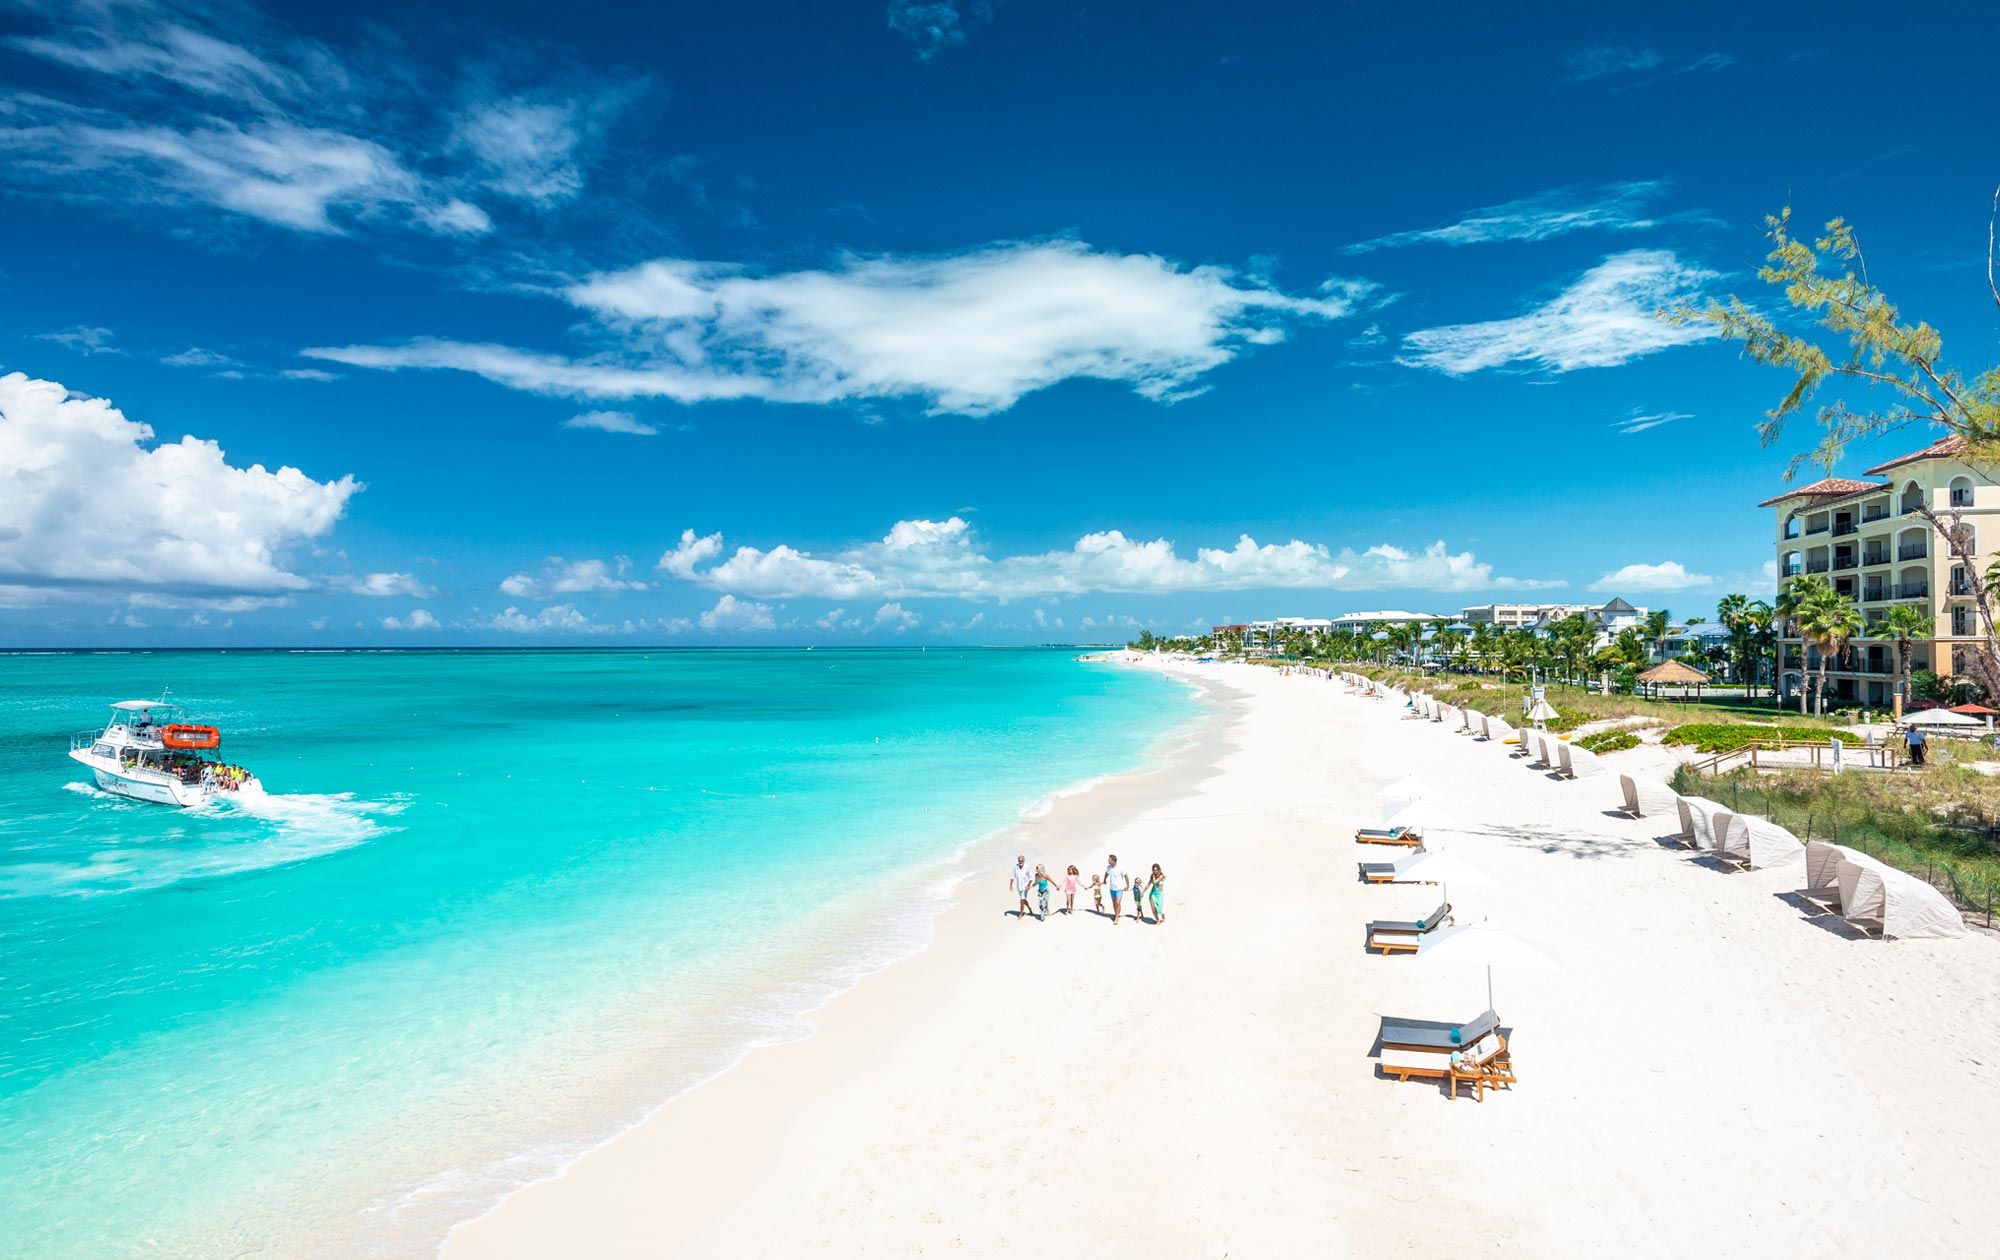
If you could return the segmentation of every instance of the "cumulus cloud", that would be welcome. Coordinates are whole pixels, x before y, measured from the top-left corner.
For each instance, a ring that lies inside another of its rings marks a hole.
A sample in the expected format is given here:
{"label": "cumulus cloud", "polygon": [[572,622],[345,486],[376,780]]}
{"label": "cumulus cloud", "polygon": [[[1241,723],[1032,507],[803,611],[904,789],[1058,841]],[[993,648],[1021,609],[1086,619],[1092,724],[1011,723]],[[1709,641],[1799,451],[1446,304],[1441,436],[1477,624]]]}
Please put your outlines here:
{"label": "cumulus cloud", "polygon": [[362,487],[351,475],[321,483],[294,467],[232,466],[217,443],[190,436],[161,444],[148,426],[129,419],[106,400],[73,395],[62,384],[15,373],[0,375],[0,582],[55,591],[151,597],[156,600],[239,600],[284,597],[314,584],[291,569],[285,554],[297,543],[327,534]]}
{"label": "cumulus cloud", "polygon": [[392,616],[382,618],[380,622],[381,628],[392,631],[414,631],[435,630],[440,628],[440,623],[434,615],[425,609],[419,608],[414,610],[406,617],[400,618]]}
{"label": "cumulus cloud", "polygon": [[598,559],[567,560],[558,556],[548,557],[540,574],[516,573],[502,580],[498,589],[509,597],[542,600],[564,595],[603,594],[646,589],[647,583],[627,576],[632,565],[628,557],[618,556],[609,561]]}
{"label": "cumulus cloud", "polygon": [[525,613],[515,606],[509,606],[491,618],[489,625],[494,629],[517,634],[558,633],[602,633],[608,630],[567,602],[546,607],[533,614]]}
{"label": "cumulus cloud", "polygon": [[946,520],[899,520],[883,538],[819,555],[784,543],[768,548],[740,545],[723,559],[723,538],[686,531],[679,546],[664,556],[660,568],[683,580],[753,600],[816,597],[845,602],[862,599],[960,598],[1004,601],[1090,593],[1159,593],[1197,590],[1418,588],[1454,591],[1529,587],[1549,584],[1499,576],[1468,552],[1450,552],[1442,541],[1415,552],[1388,545],[1338,550],[1298,540],[1263,545],[1244,534],[1229,548],[1200,548],[1184,556],[1169,539],[1135,540],[1116,530],[1087,534],[1066,550],[997,556],[979,542],[967,521],[955,516]]}
{"label": "cumulus cloud", "polygon": [[1171,401],[1199,391],[1201,377],[1252,347],[1282,341],[1301,323],[1340,318],[1368,303],[1375,287],[1362,281],[1329,280],[1309,295],[1291,294],[1221,267],[1181,267],[1159,256],[1106,253],[1071,240],[995,244],[944,256],[845,255],[823,270],[765,274],[732,264],[664,258],[571,285],[564,296],[626,345],[619,356],[578,359],[499,346],[425,338],[404,344],[308,348],[306,355],[359,367],[448,369],[469,372],[518,390],[599,399],[657,397],[685,403],[746,398],[802,403],[913,397],[934,411],[980,415],[1004,410],[1026,394],[1075,377],[1118,382],[1153,400]]}
{"label": "cumulus cloud", "polygon": [[906,609],[900,603],[892,602],[883,605],[874,613],[873,623],[875,628],[900,634],[919,625],[922,620],[921,615]]}
{"label": "cumulus cloud", "polygon": [[575,415],[564,421],[562,428],[574,430],[591,430],[637,436],[655,436],[659,431],[656,426],[638,420],[632,413],[612,410],[592,410]]}
{"label": "cumulus cloud", "polygon": [[1520,363],[1556,372],[1618,365],[1658,351],[1715,336],[1707,326],[1674,326],[1657,317],[1660,310],[1693,296],[1716,273],[1683,262],[1668,250],[1633,250],[1609,256],[1552,299],[1525,315],[1496,321],[1445,326],[1407,334],[1398,362],[1458,375]]}
{"label": "cumulus cloud", "polygon": [[401,597],[428,598],[436,594],[434,589],[411,574],[394,572],[378,572],[337,581],[334,585],[352,594],[374,597]]}
{"label": "cumulus cloud", "polygon": [[1679,561],[1665,561],[1658,563],[1631,563],[1603,575],[1597,583],[1598,588],[1640,592],[1672,592],[1707,587],[1716,584],[1712,576],[1688,571]]}
{"label": "cumulus cloud", "polygon": [[771,607],[761,603],[741,600],[732,594],[723,594],[712,609],[699,614],[698,622],[704,630],[734,630],[767,631],[776,627]]}
{"label": "cumulus cloud", "polygon": [[1426,243],[1459,246],[1500,241],[1539,241],[1585,230],[1629,231],[1657,226],[1660,220],[1649,213],[1648,207],[1665,189],[1660,181],[1636,181],[1588,187],[1564,187],[1468,212],[1453,222],[1429,228],[1398,232],[1345,246],[1345,253],[1358,254],[1389,248]]}

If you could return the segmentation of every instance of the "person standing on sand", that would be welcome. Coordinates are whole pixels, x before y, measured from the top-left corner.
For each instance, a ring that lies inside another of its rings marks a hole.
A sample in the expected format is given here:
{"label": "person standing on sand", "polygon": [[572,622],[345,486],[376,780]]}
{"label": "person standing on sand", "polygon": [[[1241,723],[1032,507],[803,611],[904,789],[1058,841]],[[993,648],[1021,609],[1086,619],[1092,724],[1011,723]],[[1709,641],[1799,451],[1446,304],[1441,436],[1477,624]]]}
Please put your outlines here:
{"label": "person standing on sand", "polygon": [[1016,865],[1010,873],[1010,878],[1017,900],[1017,920],[1024,921],[1030,912],[1029,899],[1029,889],[1033,882],[1033,874],[1025,864],[1025,855],[1018,855]]}
{"label": "person standing on sand", "polygon": [[1072,863],[1067,868],[1063,881],[1066,902],[1064,914],[1073,915],[1076,895],[1077,895],[1080,877],[1078,868]]}
{"label": "person standing on sand", "polygon": [[1034,874],[1034,883],[1039,905],[1038,921],[1044,921],[1049,911],[1049,899],[1053,885],[1043,865],[1037,864]]}
{"label": "person standing on sand", "polygon": [[1164,874],[1160,865],[1156,863],[1152,865],[1147,891],[1153,913],[1154,924],[1164,923],[1163,900],[1163,892]]}
{"label": "person standing on sand", "polygon": [[1923,767],[1926,763],[1926,737],[1924,732],[1916,726],[1910,726],[1905,735],[1909,753],[1910,763],[1913,767]]}
{"label": "person standing on sand", "polygon": [[1094,902],[1095,913],[1103,914],[1104,880],[1102,875],[1093,875],[1090,887]]}
{"label": "person standing on sand", "polygon": [[1129,876],[1118,867],[1118,857],[1113,854],[1109,856],[1104,878],[1112,903],[1112,918],[1114,926],[1118,923],[1122,913],[1122,899],[1130,883]]}

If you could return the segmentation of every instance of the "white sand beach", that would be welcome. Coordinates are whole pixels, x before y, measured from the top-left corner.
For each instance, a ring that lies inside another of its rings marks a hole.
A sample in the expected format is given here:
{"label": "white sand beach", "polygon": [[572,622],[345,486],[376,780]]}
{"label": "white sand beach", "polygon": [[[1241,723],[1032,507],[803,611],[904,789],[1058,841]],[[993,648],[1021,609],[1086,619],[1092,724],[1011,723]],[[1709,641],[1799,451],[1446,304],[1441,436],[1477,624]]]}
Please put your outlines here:
{"label": "white sand beach", "polygon": [[[1597,778],[1557,783],[1503,752],[1318,679],[1245,666],[1184,666],[1213,687],[1219,714],[1207,738],[1163,771],[1113,780],[1023,825],[983,857],[928,949],[865,980],[812,1016],[814,1036],[753,1051],[738,1066],[451,1235],[448,1258],[978,1255],[1687,1257],[1989,1254],[2000,1231],[1991,1142],[2000,1131],[2000,941],[1988,935],[1910,942],[1851,939],[1782,898],[1802,882],[1802,865],[1727,874],[1653,839],[1670,826],[1618,817],[1617,755]],[[1520,1083],[1512,1091],[1452,1101],[1436,1083],[1379,1079],[1369,1056],[1381,1016],[1466,1021],[1486,1007],[1484,971],[1363,952],[1363,922],[1429,913],[1437,889],[1360,885],[1354,863],[1397,856],[1352,842],[1353,827],[1379,819],[1378,783],[1409,771],[1425,776],[1475,832],[1448,842],[1497,877],[1494,886],[1452,889],[1460,922],[1486,917],[1559,948],[1567,968],[1493,976]],[[1106,852],[1169,872],[1168,923],[1113,925],[1091,914],[1017,922],[1003,871],[1017,847],[1037,861],[1101,870]]]}

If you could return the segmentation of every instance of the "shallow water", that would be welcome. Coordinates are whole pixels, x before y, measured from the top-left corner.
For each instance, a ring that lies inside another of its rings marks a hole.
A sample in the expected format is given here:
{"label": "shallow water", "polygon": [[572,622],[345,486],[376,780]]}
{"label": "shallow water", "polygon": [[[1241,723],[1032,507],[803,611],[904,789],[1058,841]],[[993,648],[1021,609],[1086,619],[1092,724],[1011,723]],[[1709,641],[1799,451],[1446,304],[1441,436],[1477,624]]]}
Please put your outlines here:
{"label": "shallow water", "polygon": [[[922,936],[946,859],[1064,785],[1133,766],[1194,711],[1186,691],[1149,673],[1093,667],[1054,651],[186,653],[0,656],[0,1252],[33,1256],[404,1253],[729,1061],[752,1041],[795,1034],[798,1012]],[[65,755],[67,733],[102,721],[103,704],[172,684],[175,699],[225,731],[224,754],[260,774],[266,791],[190,812],[105,797]]]}

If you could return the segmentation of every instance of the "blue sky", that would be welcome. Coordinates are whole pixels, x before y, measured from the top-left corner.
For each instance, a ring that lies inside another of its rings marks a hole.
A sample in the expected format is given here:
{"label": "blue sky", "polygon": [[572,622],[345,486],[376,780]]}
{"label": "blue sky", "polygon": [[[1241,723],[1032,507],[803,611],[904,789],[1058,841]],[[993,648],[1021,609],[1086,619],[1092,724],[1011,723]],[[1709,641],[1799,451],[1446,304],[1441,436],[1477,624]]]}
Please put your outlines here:
{"label": "blue sky", "polygon": [[[1791,449],[1761,450],[1752,427],[1786,382],[1648,314],[1677,298],[1757,290],[1761,216],[1790,202],[1810,224],[1840,214],[1860,224],[1873,275],[1973,365],[1994,357],[1983,229],[1999,165],[1984,88],[1996,22],[1983,6],[1942,6],[1918,39],[1821,11],[1811,26],[1736,4],[1608,13],[1603,6],[1450,6],[881,3],[704,6],[0,4],[0,643],[19,645],[1094,641],[1260,616],[1614,595],[1694,613],[1728,588],[1767,594],[1771,495]],[[1912,432],[1857,453],[1844,472],[1930,439]]]}

